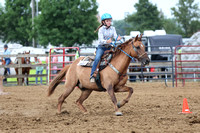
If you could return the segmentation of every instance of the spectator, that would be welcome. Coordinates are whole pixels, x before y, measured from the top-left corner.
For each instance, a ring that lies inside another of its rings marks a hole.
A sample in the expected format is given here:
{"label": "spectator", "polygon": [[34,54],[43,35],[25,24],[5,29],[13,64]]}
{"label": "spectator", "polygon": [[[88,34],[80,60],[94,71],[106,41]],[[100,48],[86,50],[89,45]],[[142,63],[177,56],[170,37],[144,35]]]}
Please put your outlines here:
{"label": "spectator", "polygon": [[[36,75],[42,74],[44,67],[42,66],[36,66]],[[42,64],[42,62],[40,61],[41,60],[36,57],[35,58],[35,64]],[[36,84],[38,84],[38,77],[36,77]],[[40,77],[40,84],[42,84],[42,77]]]}
{"label": "spectator", "polygon": [[[6,55],[10,55],[11,52],[8,50],[8,46],[6,45],[4,45],[4,53],[2,54]],[[11,61],[10,57],[4,57],[5,61],[5,65],[9,65],[11,62]],[[6,68],[7,71],[10,76],[10,68]],[[3,56],[2,59],[3,61]]]}

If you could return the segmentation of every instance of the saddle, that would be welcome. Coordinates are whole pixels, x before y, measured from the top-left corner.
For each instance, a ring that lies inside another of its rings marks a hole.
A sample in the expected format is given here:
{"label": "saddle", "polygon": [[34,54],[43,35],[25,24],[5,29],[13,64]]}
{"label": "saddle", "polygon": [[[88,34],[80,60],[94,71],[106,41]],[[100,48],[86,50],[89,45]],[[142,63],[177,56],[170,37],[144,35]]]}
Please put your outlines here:
{"label": "saddle", "polygon": [[[101,58],[99,65],[96,67],[99,67],[99,71],[103,70],[110,62],[113,56],[114,51],[112,50],[106,50]],[[95,56],[87,56],[83,58],[78,64],[79,65],[83,67],[92,67],[94,63]]]}

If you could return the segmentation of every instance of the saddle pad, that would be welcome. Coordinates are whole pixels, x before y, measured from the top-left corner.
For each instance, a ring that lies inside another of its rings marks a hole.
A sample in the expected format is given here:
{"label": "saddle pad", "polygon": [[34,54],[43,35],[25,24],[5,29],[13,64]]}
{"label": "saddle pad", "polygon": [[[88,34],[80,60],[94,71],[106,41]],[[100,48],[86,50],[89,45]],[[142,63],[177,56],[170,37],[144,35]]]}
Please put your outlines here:
{"label": "saddle pad", "polygon": [[[92,67],[94,62],[94,57],[92,57],[86,56],[88,57],[84,57],[82,60],[81,59],[77,65],[85,67]],[[106,67],[111,60],[112,56],[113,55],[108,53],[106,57],[101,59],[100,66],[100,70],[101,70]]]}
{"label": "saddle pad", "polygon": [[94,59],[88,56],[86,58],[85,56],[82,60],[81,59],[77,65],[86,67],[90,67],[91,65],[92,62],[93,64]]}

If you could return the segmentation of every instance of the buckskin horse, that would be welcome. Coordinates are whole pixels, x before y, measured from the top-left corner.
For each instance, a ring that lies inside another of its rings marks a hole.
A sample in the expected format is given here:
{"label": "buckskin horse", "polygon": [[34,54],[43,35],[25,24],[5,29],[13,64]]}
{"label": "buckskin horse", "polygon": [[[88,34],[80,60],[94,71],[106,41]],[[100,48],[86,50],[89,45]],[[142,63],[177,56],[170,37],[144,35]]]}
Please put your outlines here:
{"label": "buckskin horse", "polygon": [[[24,64],[30,64],[31,62],[30,61],[30,57],[22,57],[21,59],[21,63]],[[22,74],[25,75],[25,74],[29,75],[31,67],[23,67],[22,70]],[[15,68],[16,75],[18,75],[18,68]],[[30,54],[30,50],[29,52],[24,51],[26,52],[23,52],[23,54]],[[19,78],[17,78],[17,82],[19,86]],[[28,79],[27,77],[26,84],[27,86],[28,84]],[[22,78],[22,83],[24,83],[24,78]],[[15,63],[18,64],[18,61]]]}
{"label": "buckskin horse", "polygon": [[[122,113],[118,109],[127,104],[133,92],[133,88],[126,86],[125,85],[128,78],[127,74],[124,78],[119,78],[121,77],[127,73],[127,70],[130,63],[132,57],[136,58],[137,60],[141,62],[141,64],[145,65],[149,64],[150,60],[148,57],[147,53],[145,51],[145,46],[143,45],[141,40],[142,36],[138,37],[137,35],[134,39],[130,39],[127,41],[117,46],[115,49],[114,55],[110,63],[114,68],[114,69],[109,66],[108,66],[100,72],[100,77],[102,86],[105,88],[111,98],[112,101],[115,109],[115,115],[122,115]],[[90,83],[90,78],[91,68],[87,67],[84,67],[77,65],[84,57],[79,57],[79,58],[75,60],[72,64],[65,66],[60,72],[53,80],[50,84],[48,90],[48,96],[50,96],[54,91],[57,86],[66,75],[65,88],[66,88],[64,93],[59,97],[58,102],[57,109],[58,107],[58,113],[61,113],[61,107],[64,101],[70,94],[74,89],[77,85],[81,90],[82,92],[79,98],[76,102],[78,106],[83,112],[87,111],[83,105],[82,105],[84,101],[88,98],[92,91],[101,91],[96,84],[97,83]],[[122,101],[117,103],[117,98],[116,100],[115,92],[129,92],[127,97]],[[126,52],[127,54],[123,53]],[[116,71],[117,69],[118,73]]]}

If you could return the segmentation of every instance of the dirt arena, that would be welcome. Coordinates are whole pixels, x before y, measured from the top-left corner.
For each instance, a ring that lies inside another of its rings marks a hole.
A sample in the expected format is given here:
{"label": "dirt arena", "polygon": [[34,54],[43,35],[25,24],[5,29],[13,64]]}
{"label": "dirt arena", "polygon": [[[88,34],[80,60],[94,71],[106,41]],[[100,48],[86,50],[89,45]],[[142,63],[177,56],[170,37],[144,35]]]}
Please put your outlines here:
{"label": "dirt arena", "polygon": [[[57,107],[56,109],[57,99],[64,90],[64,85],[59,85],[54,94],[50,97],[46,97],[48,86],[38,86],[16,87],[4,87],[3,90],[10,93],[9,95],[0,95],[0,133],[11,133],[16,132],[22,133],[35,132],[39,133],[44,132],[50,132],[54,133],[56,132],[73,133],[77,132],[90,133],[96,132],[101,133],[114,133],[118,132],[129,133],[151,132],[155,133],[162,132],[186,132],[195,133],[200,132],[200,82],[192,83],[186,83],[186,87],[171,88],[173,87],[165,87],[164,83],[141,83],[127,84],[134,88],[134,93],[128,104],[121,108],[123,116],[116,116],[114,115],[112,103],[107,93],[103,92],[93,92],[90,97],[86,100],[84,104],[88,111],[88,114],[83,114],[74,103],[80,94],[80,90],[76,89],[65,101],[67,101],[63,104],[62,113],[57,115]],[[182,110],[183,98],[187,98],[189,107],[193,114],[179,114]],[[117,96],[118,100],[121,100],[127,96],[127,93],[118,93]]]}

